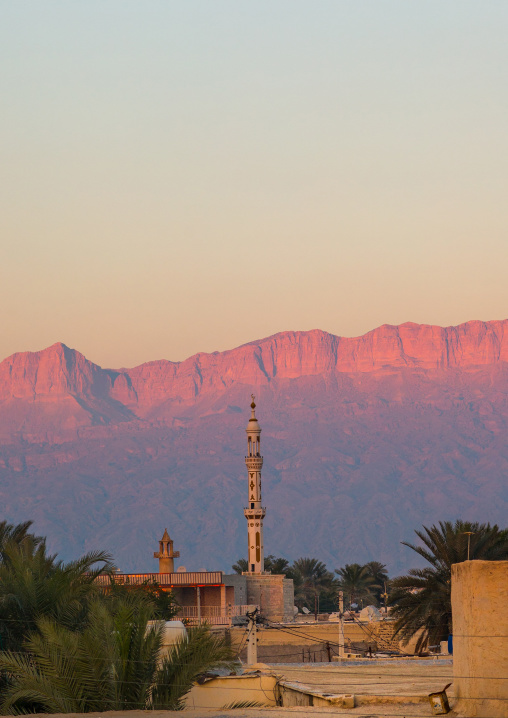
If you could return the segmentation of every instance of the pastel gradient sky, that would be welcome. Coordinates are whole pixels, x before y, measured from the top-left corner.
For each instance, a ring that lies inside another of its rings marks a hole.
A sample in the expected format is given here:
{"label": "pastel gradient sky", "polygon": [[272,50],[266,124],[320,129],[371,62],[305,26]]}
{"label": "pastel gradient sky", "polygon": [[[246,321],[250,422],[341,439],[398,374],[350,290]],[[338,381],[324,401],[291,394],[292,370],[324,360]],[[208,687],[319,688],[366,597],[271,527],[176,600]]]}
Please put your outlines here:
{"label": "pastel gradient sky", "polygon": [[154,358],[182,359],[196,352],[226,349],[282,330],[319,328],[345,336],[359,335],[383,323],[420,322],[446,325],[508,316],[508,3],[504,0],[395,0],[307,0],[180,0],[4,1],[0,3],[0,159],[1,307],[0,357],[62,341],[103,366],[131,366]]}

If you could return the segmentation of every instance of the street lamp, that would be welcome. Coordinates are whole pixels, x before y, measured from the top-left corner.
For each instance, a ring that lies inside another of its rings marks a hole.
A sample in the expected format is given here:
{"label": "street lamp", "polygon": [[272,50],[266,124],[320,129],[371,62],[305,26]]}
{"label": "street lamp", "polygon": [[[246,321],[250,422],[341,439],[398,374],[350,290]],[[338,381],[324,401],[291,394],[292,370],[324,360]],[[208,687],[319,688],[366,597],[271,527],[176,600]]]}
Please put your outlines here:
{"label": "street lamp", "polygon": [[469,562],[470,558],[470,537],[476,533],[471,531],[467,531],[462,533],[465,533],[463,534],[468,536],[468,540],[467,559]]}

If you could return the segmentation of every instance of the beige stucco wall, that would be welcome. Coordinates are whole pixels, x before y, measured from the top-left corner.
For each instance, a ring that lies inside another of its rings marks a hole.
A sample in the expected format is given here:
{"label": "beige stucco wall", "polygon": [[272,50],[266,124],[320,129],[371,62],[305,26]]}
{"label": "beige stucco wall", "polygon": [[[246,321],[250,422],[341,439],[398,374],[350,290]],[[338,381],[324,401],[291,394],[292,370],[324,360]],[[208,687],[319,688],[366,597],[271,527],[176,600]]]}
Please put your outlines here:
{"label": "beige stucco wall", "polygon": [[453,661],[454,665],[454,691],[458,701],[454,707],[461,715],[490,718],[508,717],[508,561],[468,561],[452,566]]}
{"label": "beige stucco wall", "polygon": [[277,678],[274,674],[266,673],[254,673],[235,676],[218,677],[206,682],[202,685],[195,684],[185,699],[185,709],[200,708],[221,708],[236,702],[254,701],[262,705],[276,706],[276,690]]}
{"label": "beige stucco wall", "polygon": [[[341,640],[339,623],[319,622],[321,623],[300,623],[289,626],[284,631],[258,626],[258,659],[265,663],[313,661],[328,661],[328,654],[326,647],[326,641],[330,642],[335,649],[331,653],[337,652],[337,645]],[[346,650],[355,645],[372,645],[373,649],[384,650],[399,650],[399,640],[393,638],[394,621],[389,620],[364,624],[346,622],[344,627]],[[245,628],[235,627],[230,630],[232,645],[237,649],[244,642]],[[240,656],[245,659],[245,648]],[[404,652],[413,652],[405,646]]]}

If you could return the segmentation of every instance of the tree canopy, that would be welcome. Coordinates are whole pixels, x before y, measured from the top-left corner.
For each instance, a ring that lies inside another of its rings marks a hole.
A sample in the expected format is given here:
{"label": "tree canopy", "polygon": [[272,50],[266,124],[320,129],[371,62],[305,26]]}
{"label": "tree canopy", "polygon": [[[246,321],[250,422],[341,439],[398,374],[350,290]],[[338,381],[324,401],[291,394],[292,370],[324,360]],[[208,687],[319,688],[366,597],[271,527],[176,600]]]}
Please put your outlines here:
{"label": "tree canopy", "polygon": [[[155,583],[128,587],[115,584],[111,557],[105,552],[92,552],[68,564],[47,553],[45,539],[30,533],[30,521],[16,526],[1,522],[0,531],[0,714],[80,712],[138,709],[180,709],[184,697],[200,673],[219,666],[232,664],[233,655],[224,638],[213,634],[206,625],[188,629],[187,634],[166,657],[160,654],[163,625],[175,614],[176,606],[173,596]],[[95,580],[101,572],[110,572],[112,583],[103,588]]]}
{"label": "tree canopy", "polygon": [[[347,564],[336,572],[338,579],[319,559],[311,557],[299,557],[291,565],[287,559],[269,554],[265,559],[265,570],[275,574],[283,574],[294,580],[295,604],[300,607],[305,607],[312,611],[318,605],[320,611],[332,612],[338,609],[338,591],[342,589],[346,594],[346,598],[350,605],[355,599],[377,605],[381,603],[385,587],[389,582],[386,566],[378,561],[372,561],[364,565],[356,564]],[[241,558],[232,567],[236,573],[242,573],[248,570],[247,560]]]}
{"label": "tree canopy", "polygon": [[356,562],[351,564],[347,564],[342,568],[335,571],[339,577],[338,583],[340,588],[344,593],[350,608],[356,607],[359,601],[366,604],[375,602],[376,600],[374,593],[375,587],[375,580],[368,565],[361,565]]}
{"label": "tree canopy", "polygon": [[395,578],[391,583],[392,588],[389,600],[392,615],[396,618],[396,635],[407,641],[416,634],[420,633],[416,645],[416,651],[423,650],[430,645],[437,645],[441,640],[445,640],[452,631],[451,590],[451,565],[465,561],[468,557],[468,542],[470,560],[508,560],[508,530],[501,530],[497,525],[483,524],[458,520],[454,523],[448,521],[414,531],[423,545],[416,545],[406,542],[401,543],[417,553],[430,565],[423,568],[410,569],[408,574]]}

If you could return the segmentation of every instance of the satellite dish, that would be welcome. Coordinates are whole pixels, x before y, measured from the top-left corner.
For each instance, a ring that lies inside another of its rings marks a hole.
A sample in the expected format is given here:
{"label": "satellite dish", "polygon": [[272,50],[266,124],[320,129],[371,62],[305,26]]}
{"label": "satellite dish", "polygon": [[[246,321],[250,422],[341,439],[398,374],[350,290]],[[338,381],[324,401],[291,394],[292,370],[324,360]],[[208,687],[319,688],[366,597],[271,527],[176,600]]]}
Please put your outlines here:
{"label": "satellite dish", "polygon": [[187,571],[185,566],[181,566],[177,568],[177,573],[183,573]]}
{"label": "satellite dish", "polygon": [[305,607],[302,607],[302,612],[307,615],[310,614],[310,610]]}
{"label": "satellite dish", "polygon": [[382,616],[378,608],[372,605],[369,605],[361,610],[359,615],[360,621],[367,621],[369,622],[374,621],[378,621],[382,620]]}

